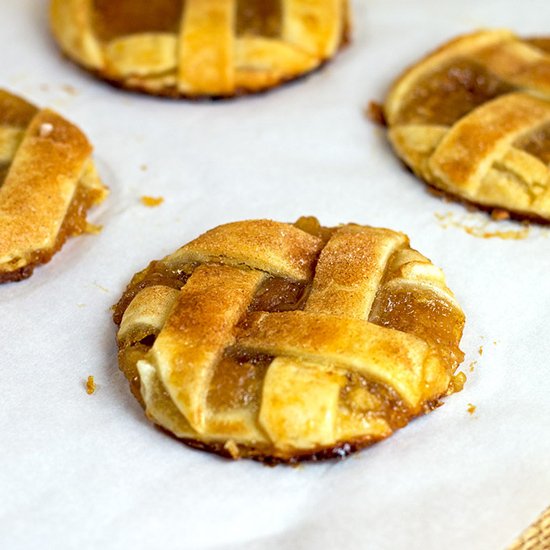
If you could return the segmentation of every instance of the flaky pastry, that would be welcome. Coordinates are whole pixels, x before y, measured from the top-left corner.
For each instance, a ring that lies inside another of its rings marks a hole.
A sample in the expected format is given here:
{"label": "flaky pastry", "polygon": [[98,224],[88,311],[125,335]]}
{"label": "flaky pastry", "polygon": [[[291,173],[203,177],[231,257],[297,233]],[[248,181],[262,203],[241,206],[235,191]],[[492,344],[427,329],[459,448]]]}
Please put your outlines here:
{"label": "flaky pastry", "polygon": [[130,382],[131,389],[152,421],[192,446],[236,458],[247,457],[269,462],[294,462],[299,460],[341,457],[384,438],[416,416],[434,409],[441,397],[461,388],[464,376],[455,372],[464,355],[458,348],[465,318],[439,269],[409,245],[407,236],[390,230],[350,224],[331,229],[321,227],[315,218],[302,218],[294,225],[266,220],[245,221],[219,226],[135,275],[115,309],[114,320],[118,324],[119,366]]}
{"label": "flaky pastry", "polygon": [[393,85],[385,102],[384,113],[393,147],[402,160],[422,179],[443,192],[486,209],[506,210],[514,216],[550,221],[550,39],[521,39],[508,30],[482,31],[459,37],[444,45],[407,70]]}
{"label": "flaky pastry", "polygon": [[230,97],[238,94],[262,91],[310,72],[332,57],[347,40],[349,27],[348,14],[348,0],[116,0],[52,0],[50,13],[51,25],[55,36],[63,51],[76,62],[114,84],[155,95],[178,97]]}
{"label": "flaky pastry", "polygon": [[17,281],[30,276],[37,265],[47,262],[62,246],[67,238],[86,232],[90,227],[86,221],[87,210],[104,199],[108,192],[99,179],[91,159],[92,147],[82,132],[58,114],[48,109],[40,110],[26,101],[4,90],[0,90],[0,282]]}

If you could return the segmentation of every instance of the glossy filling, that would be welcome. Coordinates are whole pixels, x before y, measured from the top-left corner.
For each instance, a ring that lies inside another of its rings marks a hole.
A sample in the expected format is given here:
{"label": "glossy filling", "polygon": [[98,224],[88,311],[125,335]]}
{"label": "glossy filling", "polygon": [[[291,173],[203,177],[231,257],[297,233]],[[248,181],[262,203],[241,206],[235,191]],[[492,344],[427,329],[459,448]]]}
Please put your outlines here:
{"label": "glossy filling", "polygon": [[180,22],[184,6],[184,0],[93,0],[93,23],[96,34],[99,39],[106,42],[116,38],[133,34],[162,32],[177,33],[180,26]]}
{"label": "glossy filling", "polygon": [[221,412],[234,409],[246,409],[254,413],[258,412],[260,404],[263,383],[268,367],[274,358],[263,355],[256,355],[250,356],[239,354],[232,350],[228,350],[216,367],[211,383],[207,400],[209,406],[216,412]]}
{"label": "glossy filling", "polygon": [[346,377],[349,382],[341,389],[340,396],[340,407],[346,409],[349,414],[361,417],[374,418],[379,418],[385,420],[389,425],[392,430],[396,430],[406,425],[410,417],[410,413],[396,392],[392,389],[381,384],[368,380],[356,373],[346,373]]}
{"label": "glossy filling", "polygon": [[30,255],[25,266],[22,268],[11,271],[0,272],[0,283],[11,281],[16,281],[24,279],[30,276],[37,265],[49,262],[55,253],[59,251],[68,238],[80,235],[87,231],[88,225],[86,218],[87,211],[93,206],[101,201],[103,197],[102,191],[95,189],[90,189],[83,186],[79,185],[72,200],[58,234],[54,246],[49,249],[33,251]]}
{"label": "glossy filling", "polygon": [[396,119],[396,124],[429,124],[451,126],[466,114],[482,104],[501,95],[511,92],[513,88],[489,72],[483,67],[470,60],[462,59],[457,59],[447,66],[432,73],[419,81],[411,92],[410,97],[401,108]]}
{"label": "glossy filling", "polygon": [[517,140],[513,145],[517,148],[523,150],[532,155],[540,159],[545,164],[550,165],[550,123]]}
{"label": "glossy filling", "polygon": [[282,18],[281,0],[237,0],[237,21],[236,21],[237,35],[253,35],[268,38],[275,38],[281,36]]}
{"label": "glossy filling", "polygon": [[461,336],[464,323],[464,314],[459,310],[452,307],[433,292],[428,290],[421,292],[416,289],[414,293],[403,290],[389,292],[383,286],[376,298],[369,320],[376,324],[412,334],[424,340],[438,349],[449,372],[453,373],[462,360],[464,355],[458,346]]}

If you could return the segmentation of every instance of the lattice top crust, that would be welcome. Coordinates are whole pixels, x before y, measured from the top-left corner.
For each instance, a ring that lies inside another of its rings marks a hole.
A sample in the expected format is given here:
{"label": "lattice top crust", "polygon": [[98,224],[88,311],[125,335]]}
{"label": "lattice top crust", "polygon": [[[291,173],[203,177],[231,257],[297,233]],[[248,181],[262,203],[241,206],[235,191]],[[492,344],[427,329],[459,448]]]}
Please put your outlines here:
{"label": "lattice top crust", "polygon": [[306,457],[340,456],[383,438],[415,416],[431,409],[440,397],[455,390],[462,380],[452,376],[463,356],[458,347],[465,319],[440,270],[410,246],[406,236],[393,231],[351,224],[332,229],[322,228],[314,218],[303,218],[293,225],[266,220],[237,222],[215,228],[135,276],[114,312],[119,327],[120,365],[149,416],[156,423],[191,444],[237,457],[246,456],[267,460],[291,461]]}

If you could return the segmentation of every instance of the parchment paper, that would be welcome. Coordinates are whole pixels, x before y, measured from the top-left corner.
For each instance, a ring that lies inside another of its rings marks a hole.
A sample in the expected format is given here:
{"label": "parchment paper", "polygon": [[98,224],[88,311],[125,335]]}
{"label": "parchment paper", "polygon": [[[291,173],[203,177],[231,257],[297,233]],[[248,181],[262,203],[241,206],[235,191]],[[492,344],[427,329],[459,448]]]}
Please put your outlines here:
{"label": "parchment paper", "polygon": [[[548,333],[550,244],[547,230],[533,229],[524,240],[478,239],[457,227],[444,227],[437,214],[465,223],[482,224],[486,218],[432,196],[393,157],[382,132],[364,119],[362,111],[369,99],[381,99],[391,80],[407,65],[452,35],[482,27],[511,27],[523,35],[549,33],[550,5],[547,0],[387,0],[355,1],[354,43],[324,70],[306,80],[263,96],[218,103],[169,102],[125,93],[96,81],[59,56],[47,30],[45,0],[2,0],[0,14],[1,85],[57,110],[82,127],[95,145],[95,159],[112,195],[91,217],[105,227],[101,234],[71,240],[49,265],[37,269],[30,281],[0,286],[0,437],[0,548],[5,549],[304,549],[503,549],[550,503],[550,390]],[[291,222],[303,214],[316,215],[326,226],[349,221],[399,229],[409,234],[413,245],[442,267],[468,318],[463,341],[467,386],[432,414],[417,420],[387,440],[343,462],[271,468],[247,461],[234,463],[190,449],[157,430],[145,418],[117,367],[113,325],[108,311],[134,273],[215,225],[232,220],[265,217]],[[149,210],[138,201],[141,195],[163,196],[165,204]],[[98,391],[88,396],[84,380],[94,374]]]}

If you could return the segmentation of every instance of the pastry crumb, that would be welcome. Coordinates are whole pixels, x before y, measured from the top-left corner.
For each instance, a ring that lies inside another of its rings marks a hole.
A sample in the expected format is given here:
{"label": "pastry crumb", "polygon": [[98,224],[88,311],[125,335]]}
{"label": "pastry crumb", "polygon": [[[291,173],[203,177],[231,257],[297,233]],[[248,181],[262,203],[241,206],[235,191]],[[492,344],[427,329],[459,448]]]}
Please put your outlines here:
{"label": "pastry crumb", "polygon": [[146,171],[148,170],[148,166],[147,164],[144,164],[140,165],[140,170],[145,172]]}
{"label": "pastry crumb", "polygon": [[86,391],[88,395],[90,395],[94,394],[96,390],[96,386],[94,376],[90,375],[87,379],[86,384]]}
{"label": "pastry crumb", "polygon": [[482,356],[483,354],[483,346],[480,346],[478,352],[479,356]]}
{"label": "pastry crumb", "polygon": [[147,207],[152,208],[160,206],[164,201],[163,197],[142,196],[140,199],[143,205]]}
{"label": "pastry crumb", "polygon": [[451,227],[461,229],[471,236],[485,239],[498,238],[504,240],[522,240],[528,238],[531,233],[531,224],[527,221],[521,222],[521,229],[499,230],[492,231],[487,220],[480,221],[477,215],[477,210],[472,214],[460,217],[456,216],[453,212],[441,213],[436,212],[434,215],[442,228],[447,229]]}
{"label": "pastry crumb", "polygon": [[471,415],[473,415],[475,412],[477,407],[471,403],[469,403],[467,408],[467,412]]}
{"label": "pastry crumb", "polygon": [[67,84],[61,86],[62,90],[66,92],[67,94],[72,95],[74,96],[78,94],[78,93],[75,87],[71,85]]}
{"label": "pastry crumb", "polygon": [[106,288],[98,284],[98,283],[95,282],[92,284],[103,292],[108,293],[110,292],[109,289]]}
{"label": "pastry crumb", "polygon": [[469,371],[472,372],[474,371],[476,364],[477,366],[477,360],[476,362],[475,360],[471,362],[469,366]]}
{"label": "pastry crumb", "polygon": [[462,372],[458,373],[452,377],[451,381],[450,386],[451,393],[456,393],[462,391],[467,379],[466,375]]}
{"label": "pastry crumb", "polygon": [[373,101],[370,101],[365,111],[367,118],[372,122],[378,125],[383,126],[387,126],[386,119],[384,113],[383,106],[377,102]]}
{"label": "pastry crumb", "polygon": [[85,233],[90,234],[96,235],[100,233],[102,231],[103,227],[102,225],[93,224],[89,222],[86,223]]}
{"label": "pastry crumb", "polygon": [[234,440],[229,439],[225,444],[223,449],[227,450],[233,459],[239,459],[240,457],[240,453],[237,445]]}
{"label": "pastry crumb", "polygon": [[49,123],[44,123],[40,125],[39,132],[39,136],[43,138],[45,138],[51,135],[54,129],[53,125]]}

